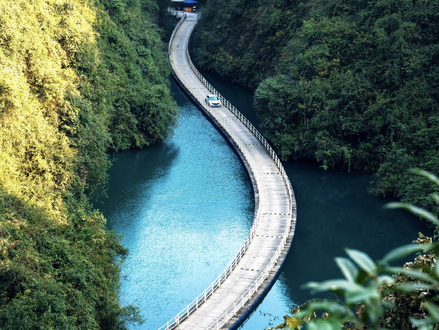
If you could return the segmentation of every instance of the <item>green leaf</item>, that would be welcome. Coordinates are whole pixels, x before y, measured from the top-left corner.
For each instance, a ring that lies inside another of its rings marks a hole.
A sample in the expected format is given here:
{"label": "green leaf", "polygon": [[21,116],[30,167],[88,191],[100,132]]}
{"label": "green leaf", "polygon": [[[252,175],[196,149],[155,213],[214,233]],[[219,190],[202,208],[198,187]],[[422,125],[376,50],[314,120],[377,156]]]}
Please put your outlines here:
{"label": "green leaf", "polygon": [[377,278],[377,283],[379,286],[384,285],[393,285],[395,281],[393,277],[386,275],[382,275]]}
{"label": "green leaf", "polygon": [[376,272],[376,266],[373,260],[365,253],[361,251],[352,249],[346,249],[346,252],[351,259],[362,269],[368,273],[371,274],[375,274]]}
{"label": "green leaf", "polygon": [[428,302],[426,305],[426,307],[432,319],[437,323],[439,323],[439,307],[433,303],[432,302]]}
{"label": "green leaf", "polygon": [[337,279],[333,280],[330,280],[322,282],[310,282],[304,285],[304,288],[308,288],[316,292],[324,291],[345,290],[357,290],[362,287],[361,286],[343,279]]}
{"label": "green leaf", "polygon": [[428,290],[433,289],[434,286],[422,283],[404,283],[395,287],[396,290],[402,292],[413,292],[419,290]]}
{"label": "green leaf", "polygon": [[386,264],[390,262],[398,260],[418,251],[428,250],[431,245],[431,244],[420,245],[418,244],[408,244],[394,249],[387,253],[380,262],[381,263]]}
{"label": "green leaf", "polygon": [[434,328],[439,322],[439,307],[436,305],[430,302],[429,302],[423,306],[428,310],[428,314],[429,314],[426,318],[420,319],[416,319],[412,317],[410,317],[410,321],[413,326],[420,330],[429,330]]}
{"label": "green leaf", "polygon": [[376,300],[380,298],[380,296],[377,290],[373,288],[366,288],[362,287],[356,290],[346,291],[345,296],[347,305],[348,304],[352,304],[359,303],[363,302],[367,304],[370,301],[374,299]]}
{"label": "green leaf", "polygon": [[427,316],[427,318],[419,319],[413,318],[415,317],[410,317],[410,322],[412,325],[413,326],[417,328],[415,329],[422,330],[430,330],[433,328],[429,325],[431,325],[431,322]]}
{"label": "green leaf", "polygon": [[404,203],[397,202],[393,202],[385,205],[385,208],[392,208],[390,209],[401,208],[406,209],[412,213],[431,222],[432,223],[437,226],[439,226],[439,219],[436,217],[431,213],[423,209],[416,206]]}
{"label": "green leaf", "polygon": [[431,173],[420,169],[416,168],[411,170],[412,172],[425,177],[437,185],[439,185],[439,178],[435,175]]}
{"label": "green leaf", "polygon": [[338,321],[337,323],[337,320],[331,320],[327,319],[329,320],[319,320],[319,322],[313,322],[308,324],[307,329],[310,330],[335,330],[340,329],[340,325]]}
{"label": "green leaf", "polygon": [[395,273],[403,274],[407,276],[428,282],[434,284],[436,281],[433,277],[428,274],[421,272],[417,270],[410,269],[406,269],[401,267],[390,267],[385,269]]}
{"label": "green leaf", "polygon": [[336,257],[335,260],[338,266],[347,280],[351,282],[355,282],[356,279],[358,274],[358,270],[357,268],[349,259],[341,257]]}

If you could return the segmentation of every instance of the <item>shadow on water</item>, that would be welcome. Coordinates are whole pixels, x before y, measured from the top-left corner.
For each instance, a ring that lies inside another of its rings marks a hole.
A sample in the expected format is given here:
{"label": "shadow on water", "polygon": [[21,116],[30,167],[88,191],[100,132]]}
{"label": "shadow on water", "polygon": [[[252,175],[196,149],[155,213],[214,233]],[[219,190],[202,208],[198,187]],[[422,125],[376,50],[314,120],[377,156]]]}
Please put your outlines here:
{"label": "shadow on water", "polygon": [[[108,172],[111,178],[107,192],[108,198],[96,206],[105,214],[114,214],[117,210],[124,212],[135,213],[133,209],[139,197],[138,192],[147,181],[153,179],[166,176],[174,161],[178,156],[179,150],[177,146],[173,144],[163,144],[139,150],[132,150],[119,152],[113,155],[113,164],[111,168]],[[109,228],[112,228],[112,217],[108,221]],[[148,194],[147,190],[144,194]]]}
{"label": "shadow on water", "polygon": [[[108,197],[95,206],[106,214],[114,214],[117,210],[125,212],[133,213],[133,205],[139,197],[138,192],[146,182],[153,181],[160,177],[165,177],[172,167],[179,154],[179,146],[174,142],[169,140],[162,143],[138,150],[130,150],[118,152],[111,155],[112,165],[108,173],[111,179],[110,179],[107,193]],[[175,84],[171,84],[171,91],[178,104],[186,104],[191,101],[181,92]],[[112,222],[113,216],[109,218],[108,223],[109,228],[112,228]],[[148,190],[141,193],[148,194]]]}

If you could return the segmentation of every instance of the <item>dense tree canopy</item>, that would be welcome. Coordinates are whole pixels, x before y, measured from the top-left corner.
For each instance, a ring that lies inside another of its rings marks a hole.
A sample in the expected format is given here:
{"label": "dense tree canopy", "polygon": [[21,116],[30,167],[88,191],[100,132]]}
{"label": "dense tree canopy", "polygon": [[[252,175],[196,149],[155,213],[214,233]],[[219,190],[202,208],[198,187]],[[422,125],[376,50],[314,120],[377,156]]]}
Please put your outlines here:
{"label": "dense tree canopy", "polygon": [[[272,329],[282,329],[439,329],[438,299],[439,269],[437,261],[439,219],[432,213],[439,214],[439,179],[426,172],[416,171],[421,176],[413,176],[409,169],[418,167],[439,174],[439,0],[239,0],[235,1],[209,0],[203,12],[195,40],[194,54],[196,61],[202,68],[214,71],[250,89],[255,90],[255,105],[261,120],[262,130],[284,160],[312,160],[327,168],[341,168],[351,171],[375,173],[377,181],[373,191],[377,194],[386,195],[392,194],[405,202],[414,203],[431,211],[403,203],[394,203],[388,206],[406,208],[436,227],[433,239],[421,235],[414,243],[389,251],[382,260],[375,262],[363,252],[346,248],[348,258],[340,257],[335,259],[343,275],[341,279],[328,280],[320,283],[311,282],[306,286],[316,291],[336,292],[337,300],[310,301],[297,308],[293,316],[285,316],[285,323]],[[391,265],[416,251],[424,251],[412,261],[398,268]]]}
{"label": "dense tree canopy", "polygon": [[158,8],[153,0],[139,0],[0,0],[0,329],[124,329],[128,322],[139,320],[134,307],[121,308],[118,301],[119,263],[126,254],[117,237],[106,229],[104,217],[92,208],[89,199],[100,192],[106,181],[106,171],[110,165],[107,151],[146,146],[162,140],[175,120],[176,108],[170,94],[167,78],[170,73],[164,46],[154,18]]}
{"label": "dense tree canopy", "polygon": [[235,1],[210,0],[203,14],[196,40],[195,58],[202,68],[213,70],[255,91],[255,104],[261,119],[263,132],[283,159],[314,160],[326,168],[343,168],[347,170],[375,173],[377,180],[374,192],[383,195],[392,195],[428,208],[438,208],[421,193],[433,187],[422,178],[412,178],[407,170],[417,167],[439,174],[439,64],[439,34],[438,1],[384,0],[365,1],[347,0],[301,0]]}

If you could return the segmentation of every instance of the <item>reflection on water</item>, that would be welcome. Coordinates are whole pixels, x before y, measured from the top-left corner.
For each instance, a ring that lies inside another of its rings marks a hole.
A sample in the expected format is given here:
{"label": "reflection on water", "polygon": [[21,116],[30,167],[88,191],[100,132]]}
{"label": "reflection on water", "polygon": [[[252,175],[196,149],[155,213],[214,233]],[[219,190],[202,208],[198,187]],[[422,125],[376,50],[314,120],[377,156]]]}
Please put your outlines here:
{"label": "reflection on water", "polygon": [[108,220],[108,227],[124,235],[123,245],[131,251],[122,268],[124,279],[121,284],[121,301],[123,305],[132,303],[139,306],[146,321],[140,328],[146,330],[157,329],[187,305],[211,283],[224,269],[238,251],[248,235],[254,212],[253,192],[246,172],[236,156],[222,137],[198,110],[180,94],[175,94],[180,107],[180,119],[173,135],[162,145],[142,150],[118,153],[113,167],[110,172],[109,198],[101,208]]}

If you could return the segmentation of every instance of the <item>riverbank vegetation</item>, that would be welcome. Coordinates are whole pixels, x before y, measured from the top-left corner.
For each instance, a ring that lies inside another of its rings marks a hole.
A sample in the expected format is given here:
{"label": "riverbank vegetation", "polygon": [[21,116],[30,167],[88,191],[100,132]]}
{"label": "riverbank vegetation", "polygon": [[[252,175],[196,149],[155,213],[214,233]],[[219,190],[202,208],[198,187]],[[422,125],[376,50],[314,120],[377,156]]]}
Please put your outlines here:
{"label": "riverbank vegetation", "polygon": [[127,252],[121,245],[117,236],[106,229],[104,217],[91,207],[90,199],[103,193],[110,164],[108,151],[142,147],[163,141],[176,117],[176,107],[170,93],[167,79],[170,70],[155,18],[157,7],[155,1],[143,0],[20,0],[14,1],[0,0],[0,329],[125,329],[128,323],[140,321],[137,309],[131,306],[122,308],[118,302],[119,264]]}
{"label": "riverbank vegetation", "polygon": [[231,80],[255,91],[255,103],[261,122],[261,129],[283,160],[303,160],[316,162],[325,168],[339,168],[349,171],[374,173],[376,178],[373,193],[383,196],[390,196],[424,207],[438,215],[438,208],[424,192],[438,189],[422,177],[413,177],[408,170],[415,167],[439,174],[439,140],[436,135],[439,130],[439,38],[438,1],[381,0],[377,1],[317,0],[309,1],[295,0],[247,1],[209,0],[205,6],[195,39],[194,58],[202,69],[214,71]]}

